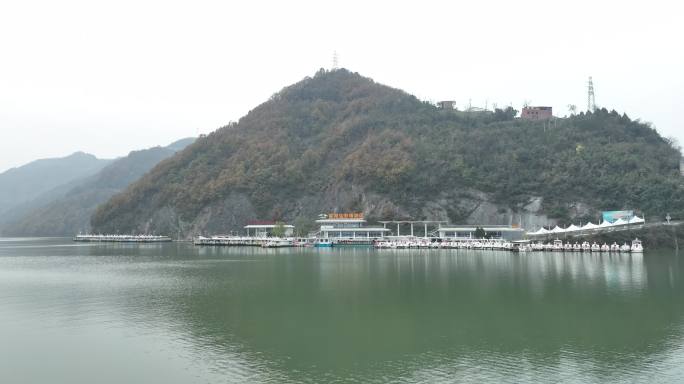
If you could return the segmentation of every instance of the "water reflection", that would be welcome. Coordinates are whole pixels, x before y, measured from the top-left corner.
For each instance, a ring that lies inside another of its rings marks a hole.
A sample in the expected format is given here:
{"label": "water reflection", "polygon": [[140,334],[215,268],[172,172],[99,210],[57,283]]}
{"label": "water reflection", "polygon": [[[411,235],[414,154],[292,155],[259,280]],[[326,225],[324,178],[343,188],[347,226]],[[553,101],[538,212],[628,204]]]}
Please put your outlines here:
{"label": "water reflection", "polygon": [[[639,382],[684,380],[682,341],[683,309],[679,259],[668,253],[647,253],[642,256],[546,253],[517,254],[460,250],[293,249],[194,247],[188,244],[112,245],[98,244],[72,248],[67,240],[0,241],[0,337],[11,341],[0,346],[0,352],[17,357],[26,356],[22,365],[29,369],[37,351],[54,354],[64,367],[86,364],[91,376],[113,364],[126,363],[129,383],[162,378],[167,382],[319,382],[324,381],[393,382]],[[80,350],[113,345],[105,355],[115,363],[59,347],[61,342]],[[0,380],[17,379],[0,368]],[[78,377],[55,368],[51,372],[58,372],[78,382]],[[113,375],[108,382],[122,382],[122,375]]]}

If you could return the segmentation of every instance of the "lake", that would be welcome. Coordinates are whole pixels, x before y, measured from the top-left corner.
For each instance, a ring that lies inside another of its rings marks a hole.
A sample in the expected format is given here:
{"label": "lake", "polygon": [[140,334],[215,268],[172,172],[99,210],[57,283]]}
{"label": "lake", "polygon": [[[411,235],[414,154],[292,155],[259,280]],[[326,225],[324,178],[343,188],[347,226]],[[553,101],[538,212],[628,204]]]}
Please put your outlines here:
{"label": "lake", "polygon": [[684,382],[684,268],[674,251],[647,251],[642,255],[614,255],[546,253],[517,254],[494,251],[452,250],[375,250],[367,248],[280,249],[197,247],[185,242],[146,245],[73,243],[68,239],[30,239],[0,239],[0,383],[271,383],[484,383],[657,383]]}

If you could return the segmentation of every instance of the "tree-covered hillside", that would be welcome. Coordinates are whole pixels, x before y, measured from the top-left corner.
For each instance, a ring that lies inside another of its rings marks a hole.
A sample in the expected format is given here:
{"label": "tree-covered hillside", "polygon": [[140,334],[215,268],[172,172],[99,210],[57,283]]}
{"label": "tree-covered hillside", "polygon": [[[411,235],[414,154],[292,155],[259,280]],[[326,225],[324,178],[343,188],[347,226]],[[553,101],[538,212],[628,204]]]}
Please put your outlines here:
{"label": "tree-covered hillside", "polygon": [[576,215],[592,215],[603,209],[633,208],[651,215],[684,210],[684,195],[678,171],[679,152],[651,127],[614,112],[603,110],[556,120],[554,124],[516,120],[510,110],[487,113],[468,113],[440,110],[404,92],[383,85],[346,70],[322,71],[280,91],[234,124],[219,129],[154,168],[150,173],[98,209],[91,222],[100,231],[152,231],[186,235],[202,232],[223,232],[240,227],[251,218],[294,220],[332,210],[362,210],[370,217],[447,218],[455,222],[467,221],[483,201],[509,213],[525,210],[532,200],[542,202],[536,213],[566,220]]}

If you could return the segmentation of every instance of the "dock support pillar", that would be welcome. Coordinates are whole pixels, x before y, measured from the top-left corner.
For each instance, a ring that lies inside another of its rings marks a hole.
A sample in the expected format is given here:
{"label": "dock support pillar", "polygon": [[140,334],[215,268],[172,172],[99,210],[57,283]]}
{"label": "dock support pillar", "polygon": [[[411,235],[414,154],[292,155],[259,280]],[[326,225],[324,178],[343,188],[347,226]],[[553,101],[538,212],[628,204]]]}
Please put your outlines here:
{"label": "dock support pillar", "polygon": [[400,236],[400,225],[401,224],[397,223],[397,236]]}
{"label": "dock support pillar", "polygon": [[426,239],[428,236],[427,223],[424,223],[424,235]]}

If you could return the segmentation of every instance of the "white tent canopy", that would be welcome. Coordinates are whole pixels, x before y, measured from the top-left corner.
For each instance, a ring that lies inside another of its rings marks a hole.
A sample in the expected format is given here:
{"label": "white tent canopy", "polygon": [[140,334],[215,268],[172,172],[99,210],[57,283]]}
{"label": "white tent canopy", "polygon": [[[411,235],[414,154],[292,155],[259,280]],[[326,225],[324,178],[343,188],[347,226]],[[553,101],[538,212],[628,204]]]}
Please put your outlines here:
{"label": "white tent canopy", "polygon": [[580,230],[580,227],[577,226],[573,224],[572,224],[566,228],[565,231],[567,232],[571,231],[575,231]]}
{"label": "white tent canopy", "polygon": [[604,227],[609,227],[613,225],[609,222],[604,220],[604,221],[599,224],[599,227],[603,228]]}
{"label": "white tent canopy", "polygon": [[639,216],[634,216],[627,222],[630,224],[640,224],[645,222],[646,221],[642,218],[637,217]]}
{"label": "white tent canopy", "polygon": [[583,230],[585,230],[598,228],[598,226],[590,222],[589,222],[580,228]]}
{"label": "white tent canopy", "polygon": [[629,223],[629,222],[622,218],[620,218],[616,220],[612,225],[616,226],[619,225],[624,225]]}
{"label": "white tent canopy", "polygon": [[566,231],[562,228],[556,225],[551,231],[553,233],[562,233]]}
{"label": "white tent canopy", "polygon": [[541,235],[549,233],[549,231],[542,227],[538,230],[534,232],[528,232],[529,235]]}

